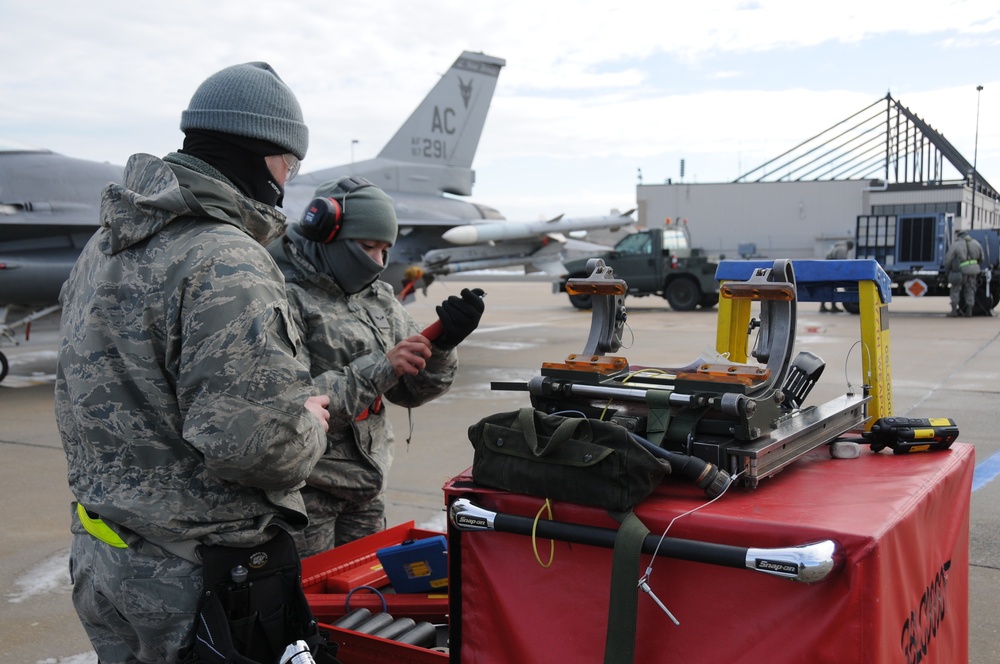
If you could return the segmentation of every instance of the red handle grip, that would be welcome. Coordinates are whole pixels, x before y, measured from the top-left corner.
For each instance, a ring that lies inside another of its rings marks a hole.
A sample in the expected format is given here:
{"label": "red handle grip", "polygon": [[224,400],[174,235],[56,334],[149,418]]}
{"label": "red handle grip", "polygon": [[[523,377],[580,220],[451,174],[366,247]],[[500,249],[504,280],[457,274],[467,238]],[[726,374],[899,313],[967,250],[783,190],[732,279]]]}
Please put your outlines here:
{"label": "red handle grip", "polygon": [[424,337],[433,342],[436,339],[442,334],[444,330],[443,324],[439,319],[424,329],[421,333]]}
{"label": "red handle grip", "polygon": [[[432,342],[443,334],[444,330],[443,324],[439,319],[427,327],[420,333],[427,339]],[[478,288],[473,290],[472,293],[481,298],[485,296],[485,292]]]}

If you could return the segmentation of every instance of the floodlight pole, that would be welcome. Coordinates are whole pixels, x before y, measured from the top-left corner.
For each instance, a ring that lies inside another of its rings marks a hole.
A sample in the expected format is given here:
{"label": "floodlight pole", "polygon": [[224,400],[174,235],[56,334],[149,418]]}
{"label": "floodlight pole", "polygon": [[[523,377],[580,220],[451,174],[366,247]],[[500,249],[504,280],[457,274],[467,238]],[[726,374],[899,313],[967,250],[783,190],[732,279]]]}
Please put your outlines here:
{"label": "floodlight pole", "polygon": [[975,139],[974,153],[973,174],[972,210],[972,218],[970,224],[970,228],[975,228],[975,206],[977,183],[978,175],[977,168],[978,146],[979,118],[981,92],[983,89],[983,85],[977,85],[977,109]]}

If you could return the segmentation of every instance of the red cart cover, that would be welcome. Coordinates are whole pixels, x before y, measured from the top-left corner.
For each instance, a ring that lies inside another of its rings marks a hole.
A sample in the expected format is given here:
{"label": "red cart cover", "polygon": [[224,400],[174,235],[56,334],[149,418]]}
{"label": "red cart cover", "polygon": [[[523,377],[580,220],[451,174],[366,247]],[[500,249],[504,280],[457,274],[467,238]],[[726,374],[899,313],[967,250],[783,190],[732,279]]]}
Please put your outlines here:
{"label": "red cart cover", "polygon": [[[968,661],[968,559],[970,500],[975,448],[957,443],[949,451],[896,455],[864,451],[859,459],[831,459],[825,447],[812,452],[754,489],[734,487],[717,501],[676,521],[669,530],[670,537],[756,548],[785,547],[832,539],[838,543],[837,567],[824,581],[806,584],[743,569],[657,557],[648,581],[653,591],[681,623],[675,626],[648,595],[639,593],[635,662],[822,663],[955,663]],[[608,615],[612,550],[556,541],[552,564],[548,568],[550,541],[537,540],[537,558],[529,536],[488,531],[461,533],[459,560],[461,570],[460,625],[452,624],[453,646],[456,628],[460,630],[462,664],[602,662]],[[670,476],[655,494],[634,509],[651,533],[660,534],[674,518],[706,502],[700,491]],[[544,500],[473,486],[469,470],[445,485],[446,501],[465,496],[488,510],[534,518]],[[566,503],[553,503],[554,520],[617,529],[618,523],[602,510]],[[643,554],[637,576],[645,571],[652,557]]]}

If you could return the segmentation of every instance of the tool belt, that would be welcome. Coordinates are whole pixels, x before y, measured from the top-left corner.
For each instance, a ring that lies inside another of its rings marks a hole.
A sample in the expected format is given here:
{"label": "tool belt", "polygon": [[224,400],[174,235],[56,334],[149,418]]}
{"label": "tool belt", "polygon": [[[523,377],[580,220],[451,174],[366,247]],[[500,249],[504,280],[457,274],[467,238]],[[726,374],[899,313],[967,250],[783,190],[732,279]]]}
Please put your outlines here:
{"label": "tool belt", "polygon": [[979,265],[977,259],[969,259],[959,263],[960,272],[964,275],[971,275],[978,274],[980,271]]}
{"label": "tool belt", "polygon": [[[301,580],[301,563],[291,535],[281,529],[269,542],[251,547],[206,546],[195,542],[162,542],[146,539],[150,543],[170,553],[202,565],[203,594],[196,623],[195,643],[180,659],[181,664],[274,664],[288,646],[298,641],[306,642],[316,664],[338,664],[336,643],[329,643],[319,630],[303,591]],[[130,546],[97,515],[77,503],[76,512],[82,526],[92,536],[114,548],[125,549]]]}
{"label": "tool belt", "polygon": [[279,530],[278,535],[261,545],[249,547],[206,546],[202,548],[204,584],[204,592],[197,620],[194,645],[182,662],[188,664],[272,664],[278,661],[288,645],[300,640],[306,642],[317,664],[336,664],[337,643],[328,643],[324,635],[320,633],[302,588],[300,560],[292,538],[285,530]]}

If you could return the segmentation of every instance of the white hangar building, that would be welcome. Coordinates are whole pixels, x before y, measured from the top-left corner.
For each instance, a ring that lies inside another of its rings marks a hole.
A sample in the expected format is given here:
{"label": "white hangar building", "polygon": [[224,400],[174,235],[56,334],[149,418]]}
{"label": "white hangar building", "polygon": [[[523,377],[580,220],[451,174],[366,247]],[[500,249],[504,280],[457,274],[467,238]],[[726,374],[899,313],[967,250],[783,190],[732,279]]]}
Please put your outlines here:
{"label": "white hangar building", "polygon": [[669,220],[687,220],[693,246],[702,248],[711,256],[768,258],[822,258],[836,241],[854,238],[858,215],[892,215],[946,212],[954,215],[954,228],[1000,228],[1000,195],[942,135],[889,95],[730,183],[637,185],[638,226],[661,227]]}

